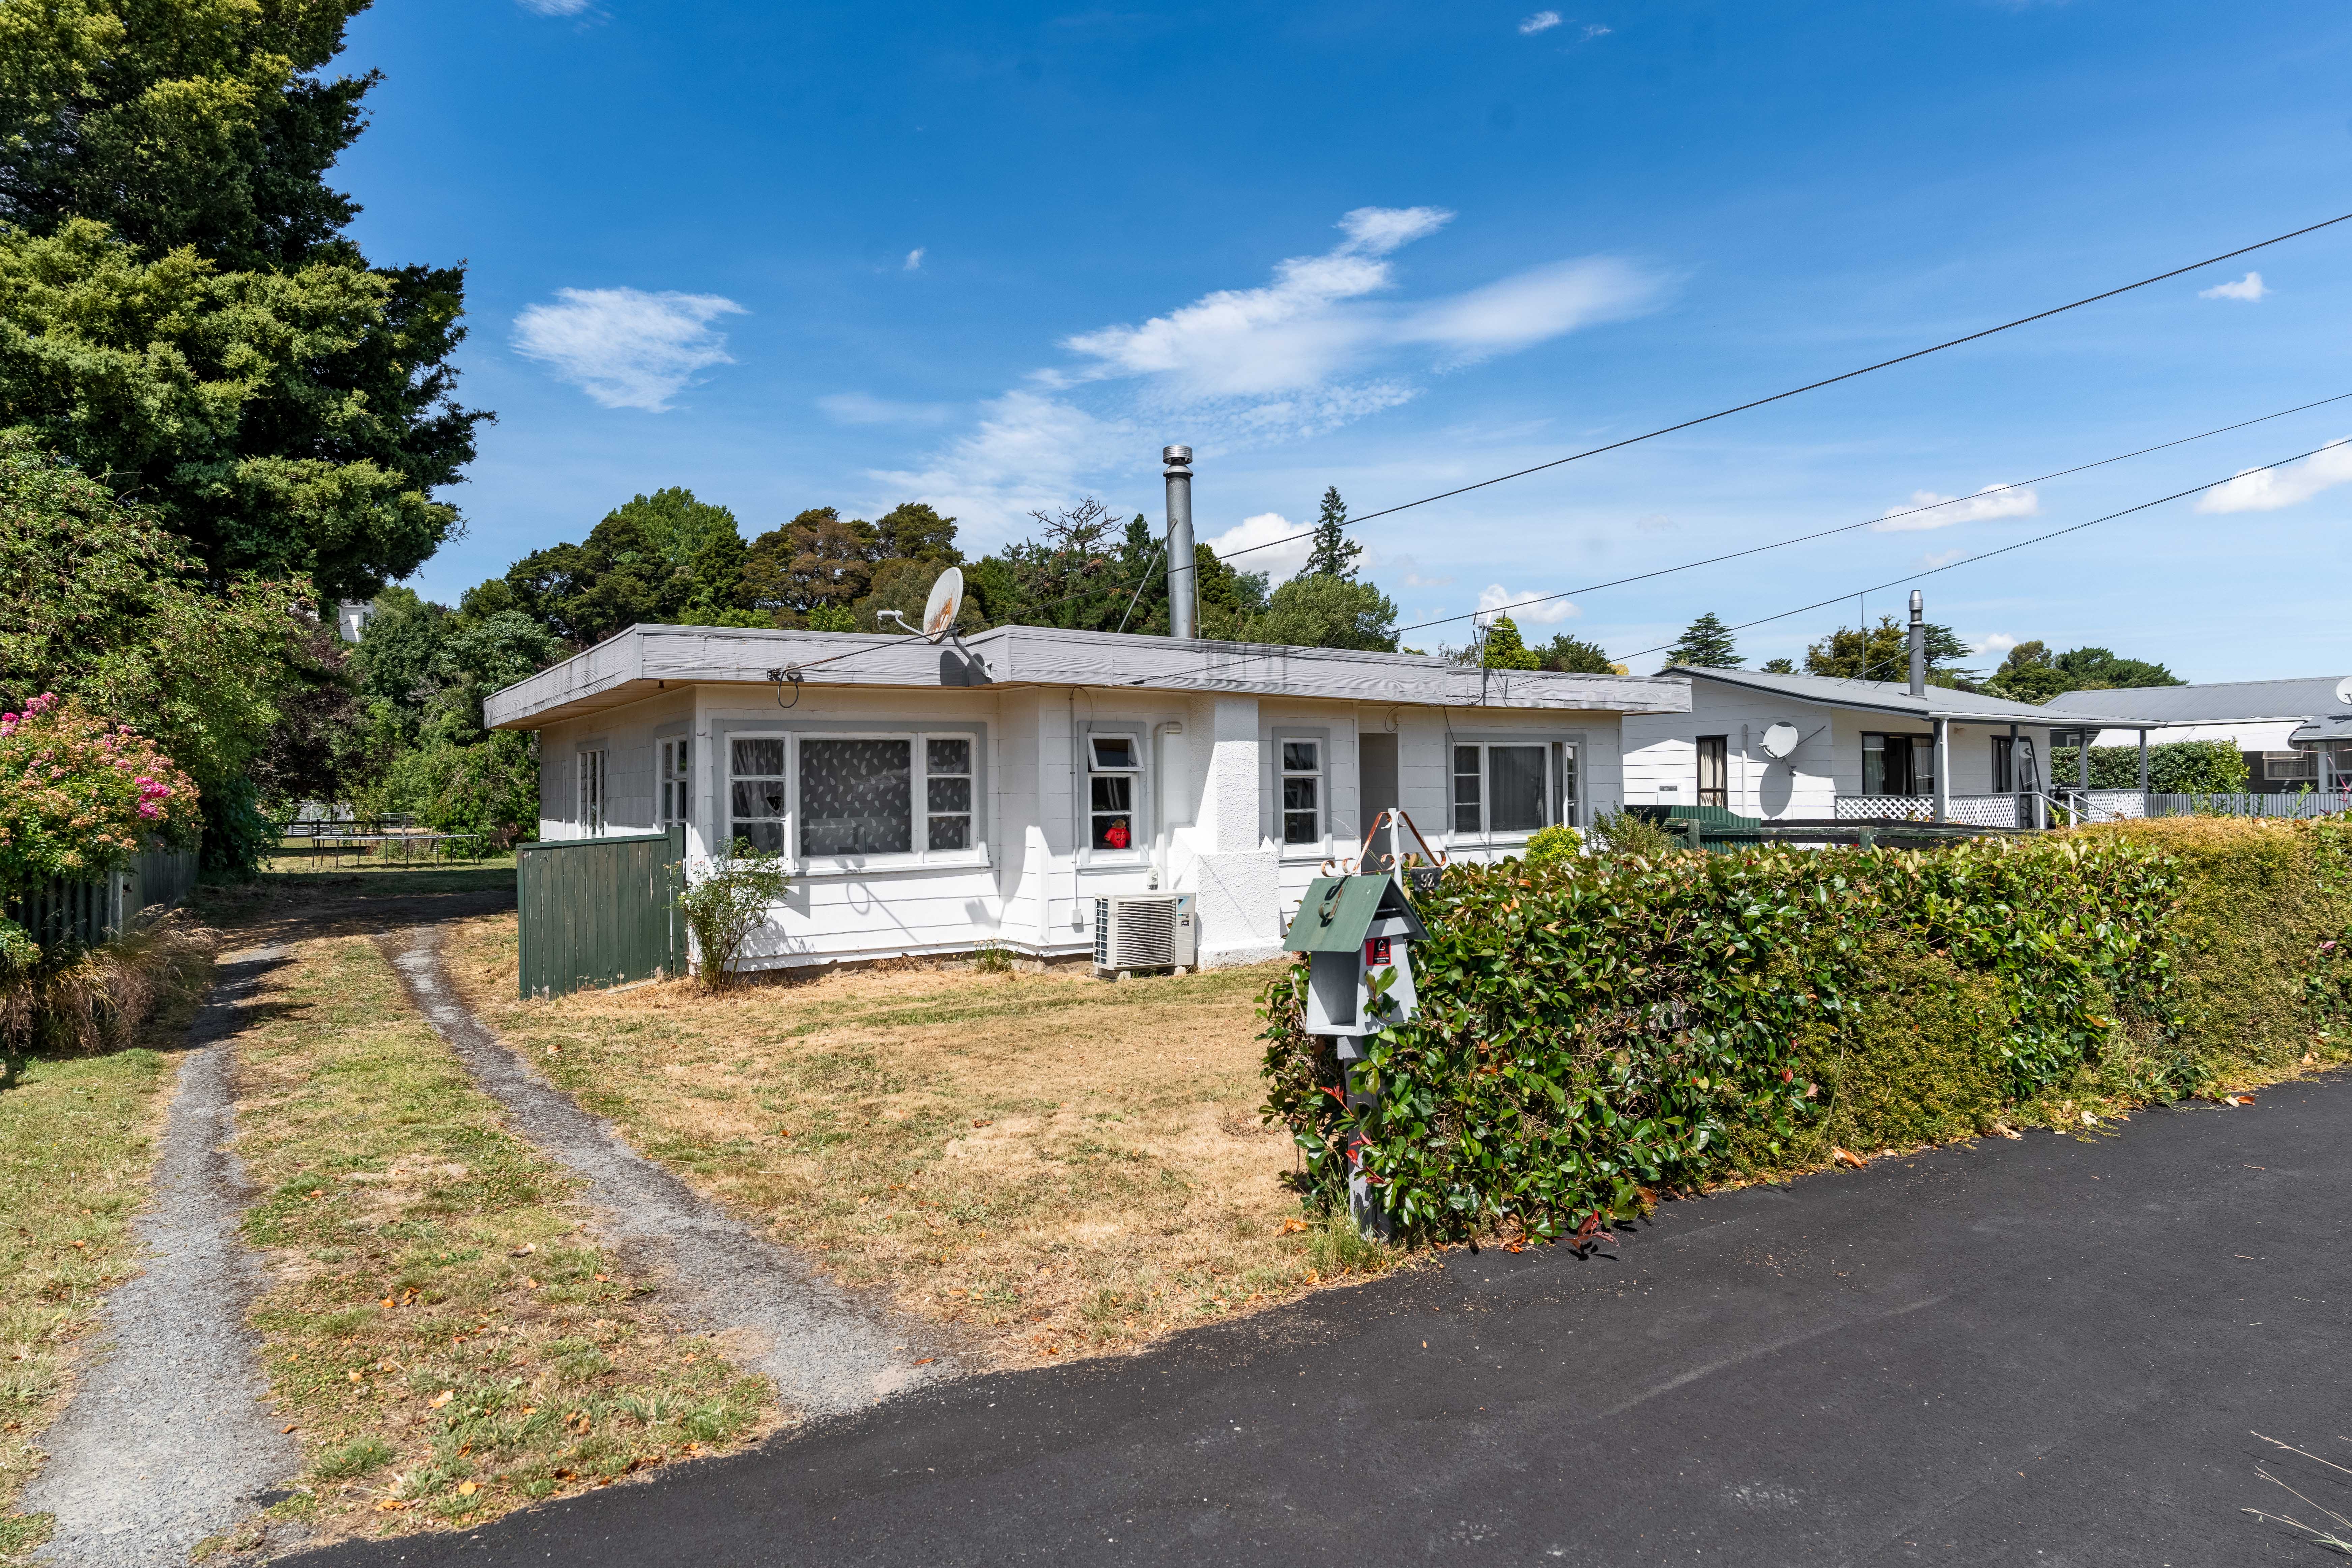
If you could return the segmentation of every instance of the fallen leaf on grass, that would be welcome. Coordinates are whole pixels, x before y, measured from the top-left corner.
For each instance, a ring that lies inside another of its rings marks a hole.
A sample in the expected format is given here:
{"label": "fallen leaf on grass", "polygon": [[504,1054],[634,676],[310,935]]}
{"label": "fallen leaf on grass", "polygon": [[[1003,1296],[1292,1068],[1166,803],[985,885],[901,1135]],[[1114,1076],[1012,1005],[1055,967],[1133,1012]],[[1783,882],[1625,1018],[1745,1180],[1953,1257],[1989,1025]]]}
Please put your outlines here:
{"label": "fallen leaf on grass", "polygon": [[428,1402],[429,1407],[438,1409],[451,1402],[454,1397],[454,1390],[444,1390],[433,1396]]}
{"label": "fallen leaf on grass", "polygon": [[1307,1231],[1309,1227],[1307,1222],[1301,1218],[1293,1217],[1286,1220],[1282,1227],[1283,1233],[1287,1234]]}
{"label": "fallen leaf on grass", "polygon": [[471,1480],[467,1480],[460,1483],[456,1489],[458,1495],[467,1497],[473,1496],[479,1489],[477,1483]]}
{"label": "fallen leaf on grass", "polygon": [[509,1256],[517,1257],[523,1257],[530,1255],[537,1251],[535,1243],[528,1243],[521,1247],[511,1250]]}
{"label": "fallen leaf on grass", "polygon": [[1993,1127],[1994,1131],[2004,1138],[2014,1141],[2021,1141],[2024,1135],[2015,1131],[2005,1124],[1997,1122]]}
{"label": "fallen leaf on grass", "polygon": [[992,1119],[974,1119],[971,1124],[975,1128],[981,1128],[992,1125]]}
{"label": "fallen leaf on grass", "polygon": [[1864,1169],[1869,1162],[1863,1157],[1839,1147],[1833,1146],[1832,1152],[1833,1162],[1844,1164],[1856,1169]]}
{"label": "fallen leaf on grass", "polygon": [[2096,1126],[2099,1120],[2092,1113],[2088,1111],[2083,1111],[2080,1118],[2084,1125]]}
{"label": "fallen leaf on grass", "polygon": [[297,1431],[298,1427],[296,1425],[289,1425],[282,1429],[283,1434],[290,1435]]}
{"label": "fallen leaf on grass", "polygon": [[912,1364],[918,1366],[934,1364],[938,1358],[932,1357],[927,1357],[919,1360]]}
{"label": "fallen leaf on grass", "polygon": [[401,1500],[386,1498],[378,1500],[375,1506],[380,1511],[400,1511],[406,1506]]}

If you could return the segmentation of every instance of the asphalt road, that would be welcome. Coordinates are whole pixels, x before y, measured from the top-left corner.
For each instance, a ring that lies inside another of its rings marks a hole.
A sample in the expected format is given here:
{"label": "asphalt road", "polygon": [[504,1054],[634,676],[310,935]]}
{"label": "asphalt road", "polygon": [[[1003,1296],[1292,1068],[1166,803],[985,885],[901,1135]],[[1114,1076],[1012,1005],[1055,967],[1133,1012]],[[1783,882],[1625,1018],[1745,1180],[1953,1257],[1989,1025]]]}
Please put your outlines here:
{"label": "asphalt road", "polygon": [[2352,1481],[2258,1443],[2254,1430],[2352,1461],[2352,1080],[2268,1090],[2253,1107],[2142,1113],[2115,1136],[2087,1142],[2039,1132],[1665,1208],[1608,1257],[1580,1261],[1559,1250],[1449,1255],[1446,1266],[1193,1332],[1145,1357],[996,1375],[935,1388],[744,1454],[514,1516],[479,1531],[314,1553],[305,1563],[798,1564],[1460,1563],[2141,1564],[2155,1568],[2318,1562],[2308,1544],[2239,1511],[2249,1504],[2314,1518],[2254,1471],[2267,1463],[2313,1498],[2352,1515]]}

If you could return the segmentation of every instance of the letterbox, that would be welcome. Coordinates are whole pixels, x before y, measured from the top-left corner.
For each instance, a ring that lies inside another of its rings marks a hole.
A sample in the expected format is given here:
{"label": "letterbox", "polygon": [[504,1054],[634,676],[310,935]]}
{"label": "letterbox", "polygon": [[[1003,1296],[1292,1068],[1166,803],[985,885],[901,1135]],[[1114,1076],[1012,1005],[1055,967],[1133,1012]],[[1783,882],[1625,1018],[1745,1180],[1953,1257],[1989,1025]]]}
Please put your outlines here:
{"label": "letterbox", "polygon": [[[1412,1016],[1416,1005],[1409,945],[1426,932],[1395,879],[1384,874],[1318,879],[1309,888],[1289,929],[1285,946],[1309,957],[1306,1026],[1309,1033],[1339,1037],[1342,1058],[1354,1059],[1359,1054],[1355,1041]],[[1383,973],[1391,976],[1383,992],[1377,984]]]}

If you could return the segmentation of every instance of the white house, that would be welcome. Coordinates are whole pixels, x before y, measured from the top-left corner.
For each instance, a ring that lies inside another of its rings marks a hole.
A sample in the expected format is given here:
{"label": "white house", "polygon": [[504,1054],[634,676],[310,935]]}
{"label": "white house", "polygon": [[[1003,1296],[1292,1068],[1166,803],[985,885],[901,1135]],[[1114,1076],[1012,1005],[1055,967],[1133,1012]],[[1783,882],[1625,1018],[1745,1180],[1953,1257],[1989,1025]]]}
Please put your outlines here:
{"label": "white house", "polygon": [[[2053,698],[2047,707],[2063,723],[2100,724],[2094,745],[2130,744],[2141,734],[2153,743],[2220,740],[2236,746],[2245,756],[2251,792],[2294,793],[2308,789],[2336,791],[2352,782],[2352,680],[2319,678],[2070,692]],[[2074,743],[2069,731],[2061,743]]]}
{"label": "white house", "polygon": [[1690,679],[1693,693],[1687,711],[1628,714],[1624,723],[1624,800],[1636,804],[1723,806],[1741,815],[1778,821],[1937,819],[1990,826],[2034,826],[2031,797],[2052,787],[2046,771],[2053,716],[2043,708],[1934,686],[1675,665],[1665,674]]}
{"label": "white house", "polygon": [[489,724],[540,733],[542,837],[563,838],[685,825],[691,858],[707,858],[740,837],[785,855],[794,877],[751,962],[769,965],[969,950],[989,940],[1041,958],[1088,952],[1098,896],[1154,890],[1192,894],[1203,964],[1275,956],[1288,916],[1327,858],[1352,856],[1380,810],[1400,805],[1433,849],[1476,861],[1514,854],[1542,826],[1584,823],[1622,800],[1621,726],[1632,715],[1681,715],[1691,704],[1691,684],[1679,679],[1475,670],[1433,658],[1006,626],[948,645],[881,635],[639,626],[489,698]]}

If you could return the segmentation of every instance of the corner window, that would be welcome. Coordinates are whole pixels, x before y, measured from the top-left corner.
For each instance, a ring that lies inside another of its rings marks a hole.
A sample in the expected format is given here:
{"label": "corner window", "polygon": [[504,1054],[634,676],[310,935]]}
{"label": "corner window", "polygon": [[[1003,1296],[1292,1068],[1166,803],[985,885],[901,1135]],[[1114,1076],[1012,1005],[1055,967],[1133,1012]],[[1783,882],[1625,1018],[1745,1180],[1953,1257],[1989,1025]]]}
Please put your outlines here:
{"label": "corner window", "polygon": [[690,824],[691,740],[686,737],[657,742],[660,799],[659,824],[664,827]]}
{"label": "corner window", "polygon": [[726,849],[738,838],[747,840],[755,850],[778,854],[784,850],[785,786],[785,740],[782,737],[734,739],[730,744],[730,832]]}
{"label": "corner window", "polygon": [[1283,844],[1299,846],[1319,846],[1324,840],[1323,742],[1314,739],[1281,739],[1279,786]]}
{"label": "corner window", "polygon": [[1696,804],[1706,806],[1727,807],[1727,735],[1696,737]]}
{"label": "corner window", "polygon": [[1934,793],[1934,757],[1932,735],[1865,732],[1862,735],[1863,752],[1862,793],[1865,795],[1921,795]]}
{"label": "corner window", "polygon": [[576,817],[584,837],[596,837],[604,832],[605,825],[607,771],[607,751],[600,748],[577,752],[576,784],[577,788]]}
{"label": "corner window", "polygon": [[1531,833],[1550,824],[1553,795],[1549,775],[1549,744],[1539,743],[1458,744],[1453,748],[1453,829],[1457,834]]}
{"label": "corner window", "polygon": [[1136,805],[1140,767],[1134,736],[1125,732],[1088,736],[1088,777],[1089,845],[1095,850],[1123,851],[1137,847]]}

